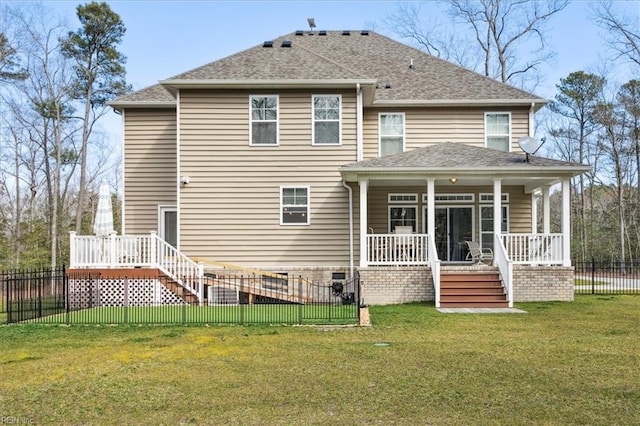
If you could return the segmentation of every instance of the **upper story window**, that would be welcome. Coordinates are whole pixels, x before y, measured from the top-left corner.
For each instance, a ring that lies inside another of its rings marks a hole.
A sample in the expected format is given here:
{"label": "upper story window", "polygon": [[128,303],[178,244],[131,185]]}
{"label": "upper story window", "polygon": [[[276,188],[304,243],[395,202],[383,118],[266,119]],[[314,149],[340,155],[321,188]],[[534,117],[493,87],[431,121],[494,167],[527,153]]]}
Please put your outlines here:
{"label": "upper story window", "polygon": [[486,139],[485,144],[486,147],[503,151],[508,152],[510,151],[511,141],[511,117],[510,113],[485,113],[485,135]]}
{"label": "upper story window", "polygon": [[316,95],[312,97],[313,101],[313,145],[339,145],[341,141],[340,127],[341,113],[341,95]]}
{"label": "upper story window", "polygon": [[379,113],[379,157],[400,153],[404,151],[404,141],[405,137],[404,132],[404,124],[405,118],[404,113]]}
{"label": "upper story window", "polygon": [[309,186],[303,186],[295,187],[293,186],[281,186],[281,225],[309,225]]}
{"label": "upper story window", "polygon": [[250,145],[278,145],[278,96],[272,95],[267,96],[259,95],[250,97]]}

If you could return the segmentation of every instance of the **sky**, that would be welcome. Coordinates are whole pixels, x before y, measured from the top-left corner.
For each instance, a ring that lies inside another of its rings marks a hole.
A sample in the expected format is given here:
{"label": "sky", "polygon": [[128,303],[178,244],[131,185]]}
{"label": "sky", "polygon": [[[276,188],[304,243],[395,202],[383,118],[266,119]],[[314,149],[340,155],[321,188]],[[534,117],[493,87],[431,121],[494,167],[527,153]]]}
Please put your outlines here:
{"label": "sky", "polygon": [[[371,29],[408,44],[408,40],[400,40],[384,26],[384,18],[396,9],[397,1],[247,1],[243,0],[225,1],[186,1],[129,0],[125,1],[107,1],[114,12],[119,14],[127,29],[120,51],[127,57],[127,79],[136,91],[178,74],[299,29],[308,29],[307,18],[314,18],[318,29],[335,30],[350,30]],[[590,19],[592,1],[574,0],[567,8],[553,16],[547,27],[547,43],[556,54],[555,59],[542,67],[543,79],[534,91],[536,95],[551,99],[560,80],[572,72],[580,70],[598,73],[606,62],[606,51],[603,32]],[[75,13],[76,6],[87,1],[43,1],[45,9],[58,14],[74,28],[79,25]],[[119,142],[122,128],[120,117],[111,112],[101,124],[108,137]],[[623,8],[631,15],[640,16],[640,0],[615,2],[617,7]],[[622,83],[630,79],[629,69],[622,64],[607,70]],[[422,10],[435,9],[427,1]]]}

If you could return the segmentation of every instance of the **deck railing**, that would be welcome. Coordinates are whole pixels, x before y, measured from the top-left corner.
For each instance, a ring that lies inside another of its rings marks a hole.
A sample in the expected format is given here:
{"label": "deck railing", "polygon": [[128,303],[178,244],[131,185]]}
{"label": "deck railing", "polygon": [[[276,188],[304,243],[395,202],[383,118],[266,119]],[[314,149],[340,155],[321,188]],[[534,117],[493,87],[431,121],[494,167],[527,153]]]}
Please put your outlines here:
{"label": "deck railing", "polygon": [[517,233],[500,234],[501,240],[505,248],[508,258],[515,264],[538,264],[559,265],[563,264],[563,255],[562,251],[563,243],[563,234],[539,234]]}
{"label": "deck railing", "polygon": [[387,265],[426,265],[429,260],[429,247],[427,243],[428,239],[428,234],[367,234],[367,264],[380,266]]}
{"label": "deck railing", "polygon": [[108,236],[78,235],[74,232],[70,232],[70,268],[117,268],[146,267],[157,268],[197,297],[201,303],[204,299],[204,275],[203,266],[193,261],[162,239],[154,231],[147,235],[118,235],[114,233]]}

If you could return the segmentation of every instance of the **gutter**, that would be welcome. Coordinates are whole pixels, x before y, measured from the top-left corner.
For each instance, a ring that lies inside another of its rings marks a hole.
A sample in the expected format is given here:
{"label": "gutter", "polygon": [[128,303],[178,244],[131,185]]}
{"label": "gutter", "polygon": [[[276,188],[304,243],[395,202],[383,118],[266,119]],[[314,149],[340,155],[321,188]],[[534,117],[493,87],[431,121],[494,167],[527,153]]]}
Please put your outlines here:
{"label": "gutter", "polygon": [[465,107],[480,107],[511,106],[529,106],[534,103],[538,110],[544,106],[548,101],[542,98],[534,99],[445,99],[421,100],[417,99],[397,100],[377,100],[373,102],[372,107],[382,107],[386,106],[395,107],[415,107],[419,106],[432,107],[445,107],[450,106]]}

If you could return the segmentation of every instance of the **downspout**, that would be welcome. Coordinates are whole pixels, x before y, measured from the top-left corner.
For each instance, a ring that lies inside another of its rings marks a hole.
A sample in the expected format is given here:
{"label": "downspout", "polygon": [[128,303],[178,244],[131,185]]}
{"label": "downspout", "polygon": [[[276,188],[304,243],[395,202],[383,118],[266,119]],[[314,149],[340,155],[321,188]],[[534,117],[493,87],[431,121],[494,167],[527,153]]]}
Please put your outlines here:
{"label": "downspout", "polygon": [[361,83],[357,83],[356,88],[357,101],[356,128],[357,135],[356,136],[357,148],[356,157],[356,161],[363,161],[363,107],[362,90],[360,84]]}
{"label": "downspout", "polygon": [[126,134],[125,129],[126,111],[124,108],[120,114],[122,118],[121,125],[122,138],[121,145],[122,164],[121,175],[122,191],[121,210],[121,235],[126,235],[125,232],[126,216],[125,218],[126,186],[125,180],[126,160],[126,143],[125,136]]}
{"label": "downspout", "polygon": [[352,189],[343,179],[342,186],[348,191],[349,205],[349,260],[350,280],[354,280],[354,259],[353,236],[353,196]]}
{"label": "downspout", "polygon": [[[180,227],[181,217],[181,193],[180,195],[181,187],[180,181],[181,171],[181,158],[180,153],[181,149],[181,134],[180,123],[181,119],[180,114],[180,90],[177,90],[176,97],[176,184],[176,239],[177,249],[181,250],[181,231]],[[160,224],[159,222],[158,227],[159,231]]]}

